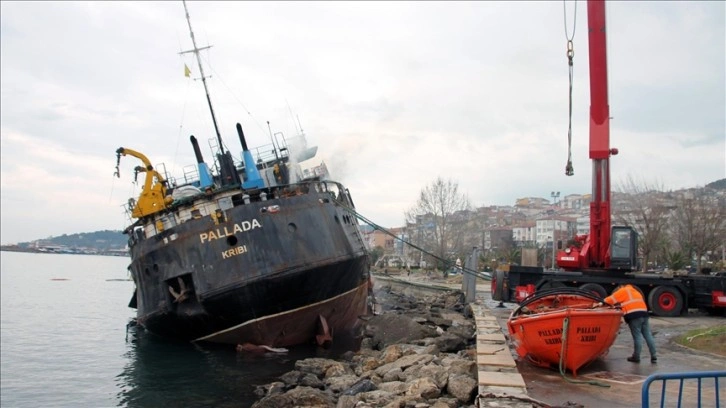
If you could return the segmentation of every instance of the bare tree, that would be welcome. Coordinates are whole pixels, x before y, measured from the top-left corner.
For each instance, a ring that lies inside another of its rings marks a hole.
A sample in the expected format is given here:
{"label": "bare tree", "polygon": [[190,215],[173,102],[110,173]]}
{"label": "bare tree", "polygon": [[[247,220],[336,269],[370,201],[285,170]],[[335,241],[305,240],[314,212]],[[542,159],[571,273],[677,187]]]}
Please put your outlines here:
{"label": "bare tree", "polygon": [[459,211],[454,214],[449,224],[449,228],[452,233],[452,239],[449,245],[449,251],[455,253],[458,258],[465,259],[471,252],[473,247],[482,247],[482,232],[484,229],[484,220],[477,216],[476,211]]}
{"label": "bare tree", "polygon": [[639,235],[638,245],[643,258],[642,266],[643,271],[647,271],[651,256],[656,254],[660,251],[667,233],[668,217],[672,207],[664,198],[663,187],[660,183],[649,183],[643,180],[636,180],[632,175],[628,175],[624,182],[619,183],[617,189],[623,194],[618,197],[619,208],[613,207],[614,220],[618,223],[633,227]]}
{"label": "bare tree", "polygon": [[471,211],[471,205],[466,195],[459,192],[458,183],[438,177],[435,181],[421,190],[417,203],[409,210],[405,212],[406,222],[420,226],[422,231],[420,245],[424,246],[428,251],[433,253],[440,259],[447,259],[447,253],[452,250],[454,231],[452,227],[456,218],[456,214],[462,211]]}
{"label": "bare tree", "polygon": [[697,272],[701,272],[702,266],[701,262],[704,255],[711,251],[715,251],[721,248],[726,240],[726,205],[716,197],[709,195],[706,189],[700,188],[684,194],[677,199],[677,206],[675,210],[671,227],[671,232],[683,253],[687,255],[687,259],[691,260],[695,255]]}

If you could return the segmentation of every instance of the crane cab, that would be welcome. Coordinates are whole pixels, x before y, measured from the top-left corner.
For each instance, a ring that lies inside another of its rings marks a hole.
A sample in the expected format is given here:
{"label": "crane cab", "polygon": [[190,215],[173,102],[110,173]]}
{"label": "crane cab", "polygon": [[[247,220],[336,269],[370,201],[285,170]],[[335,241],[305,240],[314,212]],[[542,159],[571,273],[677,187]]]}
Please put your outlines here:
{"label": "crane cab", "polygon": [[609,269],[613,270],[628,271],[636,270],[638,266],[637,263],[638,241],[638,234],[632,227],[614,226],[612,229],[610,249],[610,265]]}

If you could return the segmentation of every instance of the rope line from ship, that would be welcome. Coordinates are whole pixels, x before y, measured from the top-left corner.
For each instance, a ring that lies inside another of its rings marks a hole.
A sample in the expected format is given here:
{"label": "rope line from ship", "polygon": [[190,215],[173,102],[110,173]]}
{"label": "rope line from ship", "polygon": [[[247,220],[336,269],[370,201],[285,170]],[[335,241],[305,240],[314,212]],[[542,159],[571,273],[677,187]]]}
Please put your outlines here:
{"label": "rope line from ship", "polygon": [[594,380],[575,380],[567,377],[566,375],[565,362],[566,358],[567,342],[567,333],[569,329],[569,317],[565,317],[563,320],[563,326],[561,338],[561,347],[559,365],[559,371],[563,379],[570,383],[577,384],[585,384],[598,386],[606,388],[610,388],[610,385],[605,383]]}
{"label": "rope line from ship", "polygon": [[[411,242],[408,241],[393,233],[357,212],[354,208],[349,207],[341,203],[341,207],[352,213],[357,218],[375,229],[380,231],[393,238],[443,263],[447,270],[455,264],[453,261],[442,258]],[[484,280],[491,280],[491,276],[487,274],[462,266],[457,268],[464,274],[471,275]]]}

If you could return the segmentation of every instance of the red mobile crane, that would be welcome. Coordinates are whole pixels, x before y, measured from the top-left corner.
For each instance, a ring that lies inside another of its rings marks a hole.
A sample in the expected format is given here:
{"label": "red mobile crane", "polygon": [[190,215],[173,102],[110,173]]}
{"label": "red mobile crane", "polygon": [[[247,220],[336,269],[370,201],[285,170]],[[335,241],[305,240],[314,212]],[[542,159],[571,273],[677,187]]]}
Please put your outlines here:
{"label": "red mobile crane", "polygon": [[590,112],[589,155],[592,162],[592,200],[590,206],[590,234],[575,236],[575,244],[557,253],[556,259],[559,271],[546,271],[539,267],[510,266],[508,271],[497,271],[492,281],[492,294],[494,299],[499,301],[520,300],[538,290],[556,287],[578,287],[595,292],[603,298],[618,285],[628,283],[638,287],[647,299],[649,308],[655,314],[661,316],[674,316],[687,313],[689,308],[699,308],[722,314],[726,308],[726,274],[675,276],[633,272],[638,270],[637,259],[638,236],[635,230],[628,226],[611,226],[610,187],[609,157],[618,153],[617,148],[610,148],[610,138],[606,41],[605,0],[587,0],[589,43],[590,97]]}
{"label": "red mobile crane", "polygon": [[[606,41],[605,8],[604,0],[590,0],[587,5],[589,36],[590,86],[590,146],[589,155],[592,162],[593,183],[592,188],[592,200],[590,206],[590,234],[576,237],[576,245],[559,252],[557,256],[557,265],[561,268],[567,270],[609,269],[629,271],[637,268],[637,235],[631,227],[614,227],[611,236],[610,177],[609,157],[617,154],[619,150],[610,147],[610,138]],[[611,237],[616,245],[611,247]]]}

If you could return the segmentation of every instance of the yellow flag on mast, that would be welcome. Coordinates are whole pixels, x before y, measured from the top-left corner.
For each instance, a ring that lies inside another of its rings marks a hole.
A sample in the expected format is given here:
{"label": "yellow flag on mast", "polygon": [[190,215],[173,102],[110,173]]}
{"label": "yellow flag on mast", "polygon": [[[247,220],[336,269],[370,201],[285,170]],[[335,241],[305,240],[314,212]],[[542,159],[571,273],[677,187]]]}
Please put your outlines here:
{"label": "yellow flag on mast", "polygon": [[191,71],[189,67],[185,64],[184,65],[184,73],[185,77],[190,77],[191,73]]}

